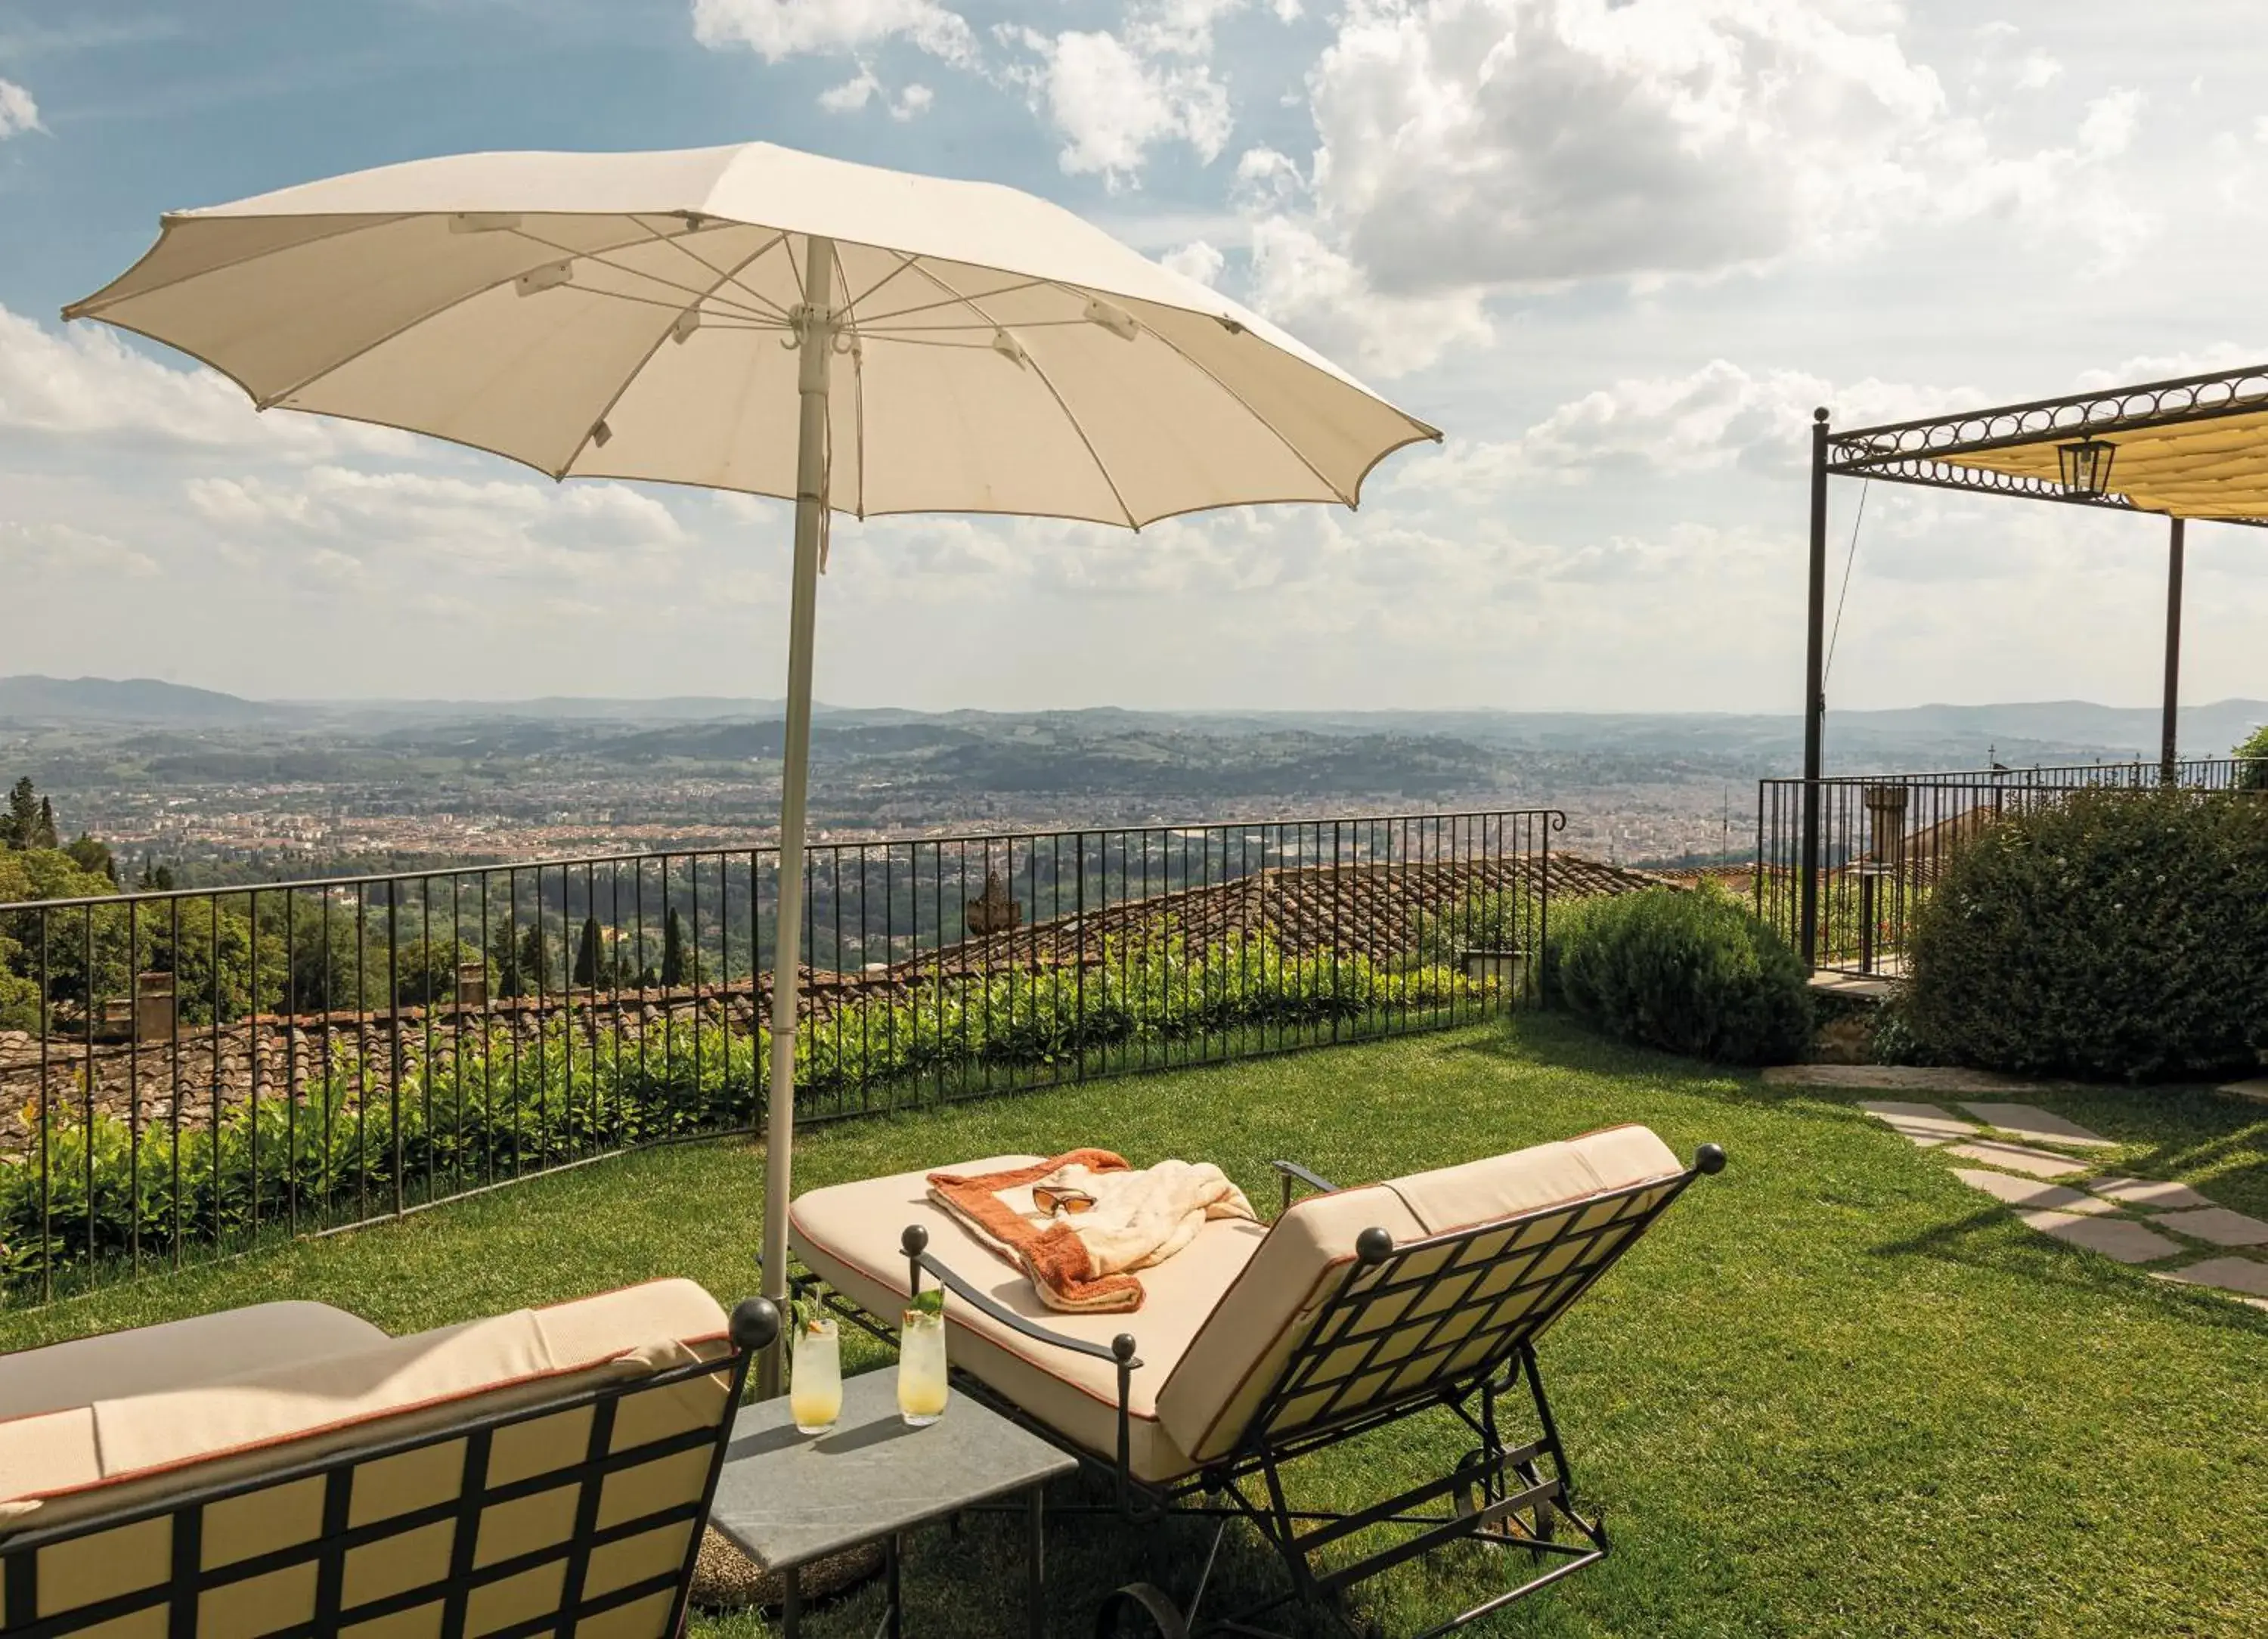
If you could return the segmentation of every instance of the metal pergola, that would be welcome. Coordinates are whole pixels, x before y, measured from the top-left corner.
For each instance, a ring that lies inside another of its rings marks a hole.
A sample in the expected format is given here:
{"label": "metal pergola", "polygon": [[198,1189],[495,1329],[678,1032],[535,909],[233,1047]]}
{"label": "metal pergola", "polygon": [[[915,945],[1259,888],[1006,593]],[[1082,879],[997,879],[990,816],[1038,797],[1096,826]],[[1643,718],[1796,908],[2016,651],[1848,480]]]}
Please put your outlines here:
{"label": "metal pergola", "polygon": [[1816,947],[1824,714],[1824,655],[1829,478],[1836,475],[2161,516],[2169,520],[2161,766],[2165,783],[2175,780],[2185,526],[2191,518],[2268,528],[2268,364],[2241,369],[1843,431],[1831,430],[1828,408],[1815,410],[1812,445],[1800,932],[1807,962]]}

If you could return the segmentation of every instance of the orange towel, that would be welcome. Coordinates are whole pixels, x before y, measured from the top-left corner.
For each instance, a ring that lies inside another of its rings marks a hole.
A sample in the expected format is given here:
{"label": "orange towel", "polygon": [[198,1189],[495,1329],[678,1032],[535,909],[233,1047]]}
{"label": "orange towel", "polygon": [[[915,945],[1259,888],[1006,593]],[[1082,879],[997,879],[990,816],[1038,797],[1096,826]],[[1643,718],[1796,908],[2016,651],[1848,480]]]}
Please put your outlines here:
{"label": "orange towel", "polygon": [[1141,1283],[1130,1275],[1099,1275],[1087,1247],[1065,1219],[1039,1223],[1001,1200],[1001,1192],[1031,1186],[1069,1165],[1082,1165],[1093,1172],[1123,1172],[1130,1165],[1123,1157],[1106,1150],[1082,1149],[1020,1168],[983,1174],[931,1173],[927,1180],[933,1200],[1029,1275],[1042,1300],[1051,1307],[1075,1313],[1138,1311],[1145,1296]]}

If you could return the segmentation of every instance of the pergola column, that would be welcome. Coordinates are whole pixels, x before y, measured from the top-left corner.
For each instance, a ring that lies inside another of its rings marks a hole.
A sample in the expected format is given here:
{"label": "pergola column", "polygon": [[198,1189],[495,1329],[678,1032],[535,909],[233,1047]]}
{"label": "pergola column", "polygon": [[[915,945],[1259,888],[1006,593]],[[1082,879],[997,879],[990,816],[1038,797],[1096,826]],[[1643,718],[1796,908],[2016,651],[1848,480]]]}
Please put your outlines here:
{"label": "pergola column", "polygon": [[2170,521],[2162,707],[2161,783],[2171,787],[2177,780],[2177,720],[2180,668],[2180,647],[2183,592],[2185,519],[2176,516]]}
{"label": "pergola column", "polygon": [[1807,656],[1804,713],[1804,759],[1800,867],[1798,950],[1808,967],[1815,967],[1817,956],[1818,877],[1821,847],[1821,787],[1823,762],[1825,596],[1827,530],[1829,410],[1815,409],[1812,439]]}

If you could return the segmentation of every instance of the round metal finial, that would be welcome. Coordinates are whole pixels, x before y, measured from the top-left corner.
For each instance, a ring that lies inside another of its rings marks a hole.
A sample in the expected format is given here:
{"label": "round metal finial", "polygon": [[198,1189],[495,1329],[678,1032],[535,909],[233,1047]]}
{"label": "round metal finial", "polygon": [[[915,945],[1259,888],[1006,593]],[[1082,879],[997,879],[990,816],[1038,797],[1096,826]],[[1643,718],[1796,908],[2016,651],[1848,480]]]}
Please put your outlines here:
{"label": "round metal finial", "polygon": [[1696,1152],[1695,1165],[1697,1171],[1707,1175],[1714,1175],[1722,1172],[1727,1165],[1727,1155],[1722,1147],[1713,1143],[1701,1144]]}
{"label": "round metal finial", "polygon": [[902,1250],[908,1258],[918,1257],[924,1252],[929,1241],[929,1233],[924,1226],[916,1224],[906,1226],[902,1234]]}
{"label": "round metal finial", "polygon": [[1814,418],[1815,422],[1823,423],[1829,420],[1830,411],[1826,407],[1816,407],[1814,412]]}
{"label": "round metal finial", "polygon": [[1110,1346],[1114,1358],[1122,1363],[1130,1360],[1136,1352],[1137,1341],[1131,1334],[1122,1333],[1115,1336]]}
{"label": "round metal finial", "polygon": [[1366,1264],[1374,1264],[1381,1262],[1394,1253],[1394,1241],[1390,1233],[1381,1228],[1373,1227],[1359,1232],[1356,1245],[1357,1256]]}
{"label": "round metal finial", "polygon": [[733,1309],[728,1323],[728,1335],[734,1345],[745,1352],[769,1348],[778,1337],[782,1323],[778,1308],[770,1299],[760,1297],[744,1299]]}

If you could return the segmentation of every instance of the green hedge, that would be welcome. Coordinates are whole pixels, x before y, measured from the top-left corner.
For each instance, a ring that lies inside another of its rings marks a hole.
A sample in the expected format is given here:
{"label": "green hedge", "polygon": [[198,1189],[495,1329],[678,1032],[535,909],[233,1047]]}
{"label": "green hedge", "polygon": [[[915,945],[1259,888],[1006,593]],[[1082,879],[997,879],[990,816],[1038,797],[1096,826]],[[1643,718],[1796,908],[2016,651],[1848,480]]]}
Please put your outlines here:
{"label": "green hedge", "polygon": [[1662,889],[1586,902],[1554,913],[1546,966],[1546,996],[1602,1033],[1688,1055],[1734,1063],[1790,1062],[1805,1057],[1812,1040],[1813,1010],[1804,966],[1778,935],[1721,891]]}
{"label": "green hedge", "polygon": [[[358,1100],[362,1069],[344,1054],[301,1101],[264,1098],[255,1121],[246,1105],[175,1136],[163,1125],[134,1136],[123,1121],[98,1111],[91,1128],[70,1113],[80,1090],[60,1080],[47,1134],[48,1193],[42,1203],[37,1134],[26,1165],[0,1165],[0,1291],[38,1286],[43,1237],[55,1271],[140,1254],[156,1260],[239,1238],[256,1224],[346,1222],[390,1210],[398,1177],[405,1202],[431,1197],[615,1148],[753,1125],[769,1076],[769,1033],[690,1020],[636,1037],[608,1032],[604,1005],[529,1040],[436,1030],[452,1055]],[[1091,967],[934,980],[905,998],[868,997],[799,1032],[797,1100],[800,1116],[828,1115],[1055,1080],[1119,1055],[1189,1043],[1272,1046],[1332,1027],[1359,1036],[1405,1009],[1423,1012],[1487,999],[1491,991],[1448,966],[1425,963],[1395,972],[1358,954],[1290,956],[1263,939],[1191,954],[1178,937],[1162,937]]]}
{"label": "green hedge", "polygon": [[2253,1068],[2268,1037],[2268,801],[2250,794],[2108,791],[2077,794],[2065,803],[2003,820],[1955,855],[1916,924],[1906,1014],[1921,1041],[1953,1060],[2007,1071],[2135,1079],[2212,1077]]}

